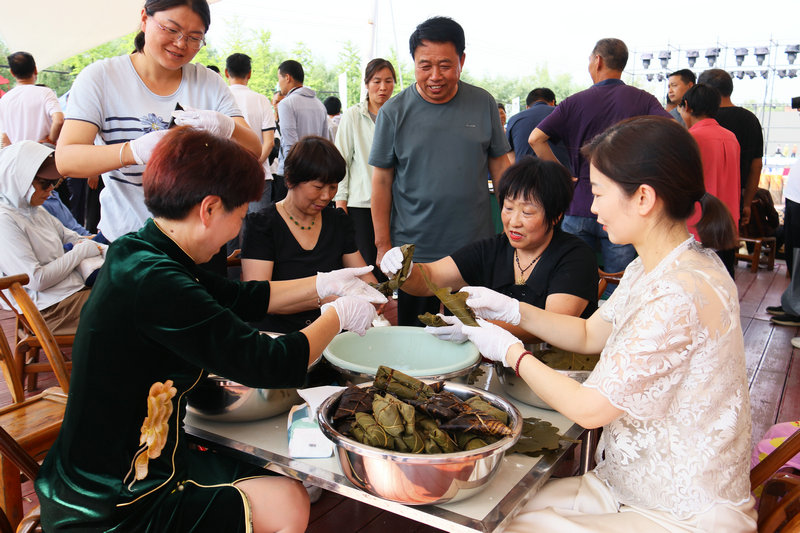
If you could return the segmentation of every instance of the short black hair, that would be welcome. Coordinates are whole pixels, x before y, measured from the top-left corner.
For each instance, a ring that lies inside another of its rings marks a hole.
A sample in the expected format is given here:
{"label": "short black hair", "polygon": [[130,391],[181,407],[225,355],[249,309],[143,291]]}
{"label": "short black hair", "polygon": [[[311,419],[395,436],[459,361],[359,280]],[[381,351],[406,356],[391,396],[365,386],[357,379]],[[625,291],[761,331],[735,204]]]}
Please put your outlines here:
{"label": "short black hair", "polygon": [[459,58],[463,55],[465,47],[465,35],[462,27],[455,21],[448,17],[432,17],[419,24],[411,35],[409,41],[409,47],[412,58],[414,58],[416,49],[421,45],[423,40],[439,43],[445,43],[449,42],[454,45]]}
{"label": "short black hair", "polygon": [[680,76],[682,82],[686,84],[691,83],[693,84],[697,82],[696,75],[689,69],[681,69],[670,73],[667,77],[669,78],[673,76]]}
{"label": "short black hair", "polygon": [[570,174],[565,167],[558,163],[541,159],[533,156],[525,156],[507,169],[502,176],[497,192],[497,196],[501,207],[506,198],[520,198],[539,204],[545,212],[545,217],[549,230],[558,225],[571,202],[573,195],[573,186]]}
{"label": "short black hair", "polygon": [[330,140],[317,136],[307,136],[294,143],[289,151],[285,161],[284,178],[287,184],[294,186],[304,182],[318,180],[327,184],[338,183],[342,181],[346,172],[346,162],[337,148]]}
{"label": "short black hair", "polygon": [[720,69],[710,69],[701,73],[698,79],[698,83],[706,84],[717,89],[722,97],[730,97],[733,90],[733,82],[731,76],[727,71]]}
{"label": "short black hair", "polygon": [[302,65],[298,61],[292,60],[286,60],[281,63],[278,67],[278,73],[285,76],[287,75],[291,76],[295,81],[302,84],[304,80],[304,71]]}
{"label": "short black hair", "polygon": [[34,75],[36,68],[35,60],[29,52],[19,51],[7,56],[8,65],[13,76],[20,79],[27,79]]}
{"label": "short black hair", "polygon": [[679,105],[687,106],[692,116],[714,118],[719,110],[721,100],[721,96],[718,90],[706,84],[700,83],[690,88],[684,95]]}
{"label": "short black hair", "polygon": [[252,70],[251,58],[247,55],[242,53],[234,53],[227,57],[226,62],[226,69],[231,77],[240,78],[245,78]]}
{"label": "short black hair", "polygon": [[551,102],[555,102],[556,98],[554,93],[551,89],[547,88],[537,88],[528,93],[526,100],[526,105],[529,106],[538,101]]}
{"label": "short black hair", "polygon": [[207,65],[206,68],[218,74],[221,74],[219,67],[215,66],[217,65],[209,64],[211,65]]}
{"label": "short black hair", "polygon": [[336,115],[341,113],[342,106],[341,102],[339,98],[335,96],[329,96],[323,101],[323,105],[325,106],[327,114],[330,115]]}
{"label": "short black hair", "polygon": [[604,38],[597,42],[592,52],[593,55],[599,55],[609,69],[617,71],[623,71],[627,63],[628,57],[628,50],[626,45],[622,40],[614,38]]}

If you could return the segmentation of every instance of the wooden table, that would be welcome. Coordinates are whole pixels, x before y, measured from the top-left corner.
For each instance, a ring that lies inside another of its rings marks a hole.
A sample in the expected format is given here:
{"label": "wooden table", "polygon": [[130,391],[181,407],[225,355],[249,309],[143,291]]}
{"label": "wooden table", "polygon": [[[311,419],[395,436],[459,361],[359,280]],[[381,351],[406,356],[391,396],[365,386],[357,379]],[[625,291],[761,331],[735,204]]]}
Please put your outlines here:
{"label": "wooden table", "polygon": [[[342,495],[453,533],[501,532],[529,498],[551,475],[555,467],[572,447],[569,443],[562,443],[562,449],[534,459],[520,454],[506,454],[496,475],[479,494],[458,502],[431,506],[409,506],[376,497],[354,486],[343,474],[336,456],[323,459],[295,459],[288,456],[287,427],[287,415],[283,414],[261,421],[233,423],[209,421],[189,413],[186,418],[185,429],[191,440],[198,444],[235,457],[241,460],[296,479],[309,482],[322,488]],[[585,430],[557,412],[540,409],[512,400],[524,417],[534,416],[549,421],[568,439],[580,439],[586,434]],[[500,393],[500,385],[493,380],[489,387],[491,392]]]}

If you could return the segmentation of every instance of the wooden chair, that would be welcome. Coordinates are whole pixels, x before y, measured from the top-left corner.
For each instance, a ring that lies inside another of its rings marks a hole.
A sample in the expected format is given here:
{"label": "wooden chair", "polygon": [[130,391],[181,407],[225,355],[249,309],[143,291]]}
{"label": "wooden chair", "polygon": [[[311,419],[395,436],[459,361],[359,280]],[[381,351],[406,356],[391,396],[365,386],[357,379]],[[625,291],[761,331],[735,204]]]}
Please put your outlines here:
{"label": "wooden chair", "polygon": [[795,532],[800,531],[800,477],[791,468],[784,468],[785,463],[792,457],[800,452],[800,430],[798,430],[751,470],[750,476],[751,490],[764,483],[764,486],[760,501],[758,515],[758,533],[789,532]]}
{"label": "wooden chair", "polygon": [[[740,249],[736,253],[736,260],[750,261],[751,265],[751,272],[757,273],[763,253],[766,257],[766,265],[768,270],[773,271],[776,253],[776,238],[773,236],[766,236],[766,231],[762,224],[757,201],[753,201],[751,205],[751,218],[757,228],[755,231],[746,226],[740,227]],[[744,243],[745,248],[749,250],[749,245],[752,245],[752,251],[748,253],[741,253],[742,243]]]}
{"label": "wooden chair", "polygon": [[613,273],[608,273],[598,268],[599,279],[598,292],[598,300],[601,299],[607,288],[608,284],[618,285],[624,273],[624,271],[617,272]]}
{"label": "wooden chair", "polygon": [[[44,347],[40,338],[35,333],[30,320],[13,306],[1,289],[10,289],[11,284],[17,283],[21,286],[28,283],[29,279],[26,275],[18,275],[0,279],[0,298],[5,301],[15,315],[14,364],[20,377],[19,381],[15,386],[8,378],[8,372],[3,373],[14,401],[18,402],[24,400],[24,390],[26,383],[28,392],[35,390],[37,385],[37,374],[43,372],[53,372],[54,368],[50,362],[39,362],[39,353]],[[74,335],[51,335],[57,346],[64,347],[71,347],[74,341]],[[65,361],[67,376],[71,368],[71,362]],[[30,306],[41,319],[41,315],[34,305]],[[22,290],[26,300],[30,301],[28,295]],[[60,359],[64,359],[63,354],[59,349]],[[13,300],[17,300],[16,295]]]}
{"label": "wooden chair", "polygon": [[[0,455],[15,465],[19,471],[31,480],[36,480],[40,466],[32,456],[8,433],[0,426]],[[26,515],[19,523],[16,529],[16,533],[27,533],[41,531],[40,522],[40,508],[37,506]],[[9,518],[4,511],[0,510],[0,533],[14,533],[14,529]]]}
{"label": "wooden chair", "polygon": [[227,267],[241,267],[241,249],[237,249],[230,253],[227,257]]}
{"label": "wooden chair", "polygon": [[[41,459],[51,447],[60,429],[64,414],[66,399],[66,395],[58,386],[46,390],[39,395],[19,401],[0,409],[0,426],[26,454],[36,459]],[[22,518],[21,470],[31,479],[28,473],[16,463],[17,455],[7,454],[4,448],[0,447],[0,506],[4,510],[11,526],[15,528]],[[13,354],[4,334],[0,334],[0,359],[6,379],[12,381],[12,388],[18,386],[21,391],[21,379],[13,363]],[[8,279],[1,278],[0,285]]]}
{"label": "wooden chair", "polygon": [[[14,364],[19,382],[9,382],[10,372],[3,372],[15,401],[21,401],[24,396],[22,390],[22,381],[26,375],[33,372],[50,371],[54,372],[60,387],[67,394],[69,390],[69,380],[72,364],[65,357],[60,348],[60,342],[64,345],[71,345],[75,336],[54,336],[47,325],[38,309],[22,286],[28,282],[28,278],[25,274],[0,278],[0,291],[8,290],[22,313],[17,317],[33,334],[33,338],[28,338],[19,342],[14,353]],[[43,350],[50,364],[40,363],[28,363],[28,355],[33,348]]]}

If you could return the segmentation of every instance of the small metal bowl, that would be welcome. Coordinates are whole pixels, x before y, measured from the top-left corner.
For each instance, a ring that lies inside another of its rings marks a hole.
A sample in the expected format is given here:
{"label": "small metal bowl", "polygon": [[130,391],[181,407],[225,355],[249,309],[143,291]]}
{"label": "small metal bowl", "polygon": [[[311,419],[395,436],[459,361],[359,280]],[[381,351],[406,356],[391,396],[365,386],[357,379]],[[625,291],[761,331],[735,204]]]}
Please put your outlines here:
{"label": "small metal bowl", "polygon": [[[514,405],[497,395],[461,384],[446,383],[444,388],[462,398],[478,395],[491,404],[507,412],[509,416],[509,426],[513,432],[512,436],[505,437],[492,444],[475,450],[440,454],[419,454],[401,453],[368,446],[347,437],[335,430],[330,417],[335,410],[341,393],[337,393],[323,402],[318,413],[318,419],[321,430],[335,445],[341,468],[348,479],[356,486],[378,497],[409,505],[428,505],[463,500],[481,491],[497,472],[506,450],[517,442],[521,434],[523,418]],[[370,383],[358,386],[368,387]]]}
{"label": "small metal bowl", "polygon": [[[552,407],[539,397],[521,377],[516,376],[514,369],[506,367],[502,365],[496,365],[498,378],[504,391],[513,398],[532,406],[549,410],[554,410]],[[591,373],[591,371],[581,370],[556,370],[556,371],[569,377],[582,384]]]}
{"label": "small metal bowl", "polygon": [[[295,389],[264,389],[245,386],[221,376],[210,374],[199,383],[190,393],[187,399],[187,411],[199,417],[210,420],[228,422],[239,422],[265,419],[288,411],[292,406],[303,402]],[[270,332],[260,332],[275,338],[283,334]],[[317,364],[319,359],[312,367]]]}

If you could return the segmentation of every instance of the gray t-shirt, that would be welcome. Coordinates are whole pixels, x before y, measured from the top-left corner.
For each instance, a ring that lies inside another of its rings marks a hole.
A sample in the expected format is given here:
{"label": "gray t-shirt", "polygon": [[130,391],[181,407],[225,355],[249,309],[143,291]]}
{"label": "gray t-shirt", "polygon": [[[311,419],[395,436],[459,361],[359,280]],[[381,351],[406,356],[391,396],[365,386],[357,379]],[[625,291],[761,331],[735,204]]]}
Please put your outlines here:
{"label": "gray t-shirt", "polygon": [[379,112],[369,163],[378,168],[393,168],[395,172],[392,188],[391,239],[393,245],[416,244],[415,260],[423,262],[435,261],[452,253],[470,242],[491,236],[493,232],[488,184],[488,158],[500,157],[511,150],[501,126],[496,102],[487,91],[460,81],[455,98],[443,104],[433,104],[424,100],[418,93],[415,85],[411,85],[386,103]]}

